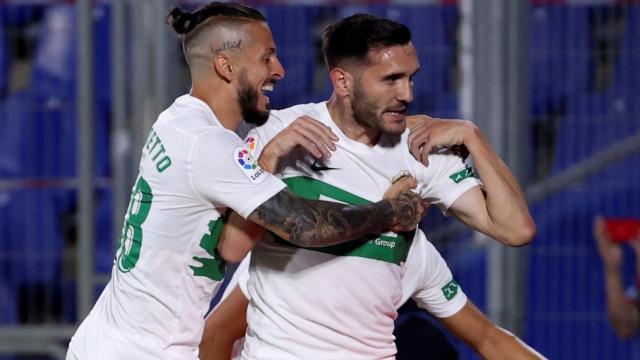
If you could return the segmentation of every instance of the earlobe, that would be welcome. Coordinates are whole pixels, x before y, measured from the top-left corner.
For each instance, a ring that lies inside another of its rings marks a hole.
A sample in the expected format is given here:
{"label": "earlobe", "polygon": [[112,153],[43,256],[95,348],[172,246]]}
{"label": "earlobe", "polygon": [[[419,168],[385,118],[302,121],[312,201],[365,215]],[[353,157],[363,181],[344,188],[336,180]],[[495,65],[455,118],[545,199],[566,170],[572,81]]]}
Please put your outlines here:
{"label": "earlobe", "polygon": [[231,82],[232,78],[233,78],[234,70],[229,58],[229,57],[224,54],[219,54],[215,56],[212,62],[213,68],[219,76],[227,82]]}

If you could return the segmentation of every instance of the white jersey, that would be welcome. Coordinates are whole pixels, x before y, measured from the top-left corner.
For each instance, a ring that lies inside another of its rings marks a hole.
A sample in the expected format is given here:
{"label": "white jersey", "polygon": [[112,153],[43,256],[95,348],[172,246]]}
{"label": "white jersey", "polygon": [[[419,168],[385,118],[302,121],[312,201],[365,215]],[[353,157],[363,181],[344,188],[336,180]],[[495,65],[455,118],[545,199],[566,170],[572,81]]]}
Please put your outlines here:
{"label": "white jersey", "polygon": [[252,156],[251,151],[235,133],[224,128],[205,103],[188,94],[177,99],[156,121],[143,148],[139,175],[133,189],[120,245],[115,256],[111,279],[90,314],[81,325],[70,343],[70,348],[79,359],[197,359],[206,311],[224,276],[225,264],[215,249],[222,226],[221,214],[229,207],[245,217],[261,204],[284,188],[283,182],[262,170]]}
{"label": "white jersey", "polygon": [[[242,358],[247,359],[378,359],[393,358],[396,352],[393,333],[396,310],[403,301],[402,277],[413,234],[398,234],[389,233],[339,245],[313,250],[296,247],[283,240],[271,237],[259,242],[252,254],[248,287],[250,300],[247,316],[249,326]],[[424,167],[409,154],[407,142],[408,131],[396,138],[382,136],[377,145],[372,147],[350,139],[332,121],[325,103],[301,105],[280,111],[274,111],[267,124],[250,131],[247,141],[260,149],[279,132],[300,116],[307,115],[324,123],[338,136],[337,149],[328,160],[318,161],[302,151],[292,153],[290,165],[280,175],[293,192],[303,197],[355,204],[364,204],[381,200],[390,183],[390,179],[403,170],[409,170],[420,183],[418,190],[423,198],[446,209],[462,194],[479,183],[460,158],[452,155],[431,155],[429,167]]]}
{"label": "white jersey", "polygon": [[[401,307],[410,297],[421,307],[436,317],[441,318],[452,316],[461,310],[467,302],[467,296],[455,281],[445,261],[434,246],[427,240],[425,234],[419,229],[412,243],[403,271],[402,282],[402,298],[397,308]],[[248,300],[249,298],[248,290],[250,253],[239,265],[229,282],[227,289],[221,298],[220,303],[224,300],[237,285]],[[244,337],[234,343],[231,359],[240,359],[240,353],[244,343]]]}

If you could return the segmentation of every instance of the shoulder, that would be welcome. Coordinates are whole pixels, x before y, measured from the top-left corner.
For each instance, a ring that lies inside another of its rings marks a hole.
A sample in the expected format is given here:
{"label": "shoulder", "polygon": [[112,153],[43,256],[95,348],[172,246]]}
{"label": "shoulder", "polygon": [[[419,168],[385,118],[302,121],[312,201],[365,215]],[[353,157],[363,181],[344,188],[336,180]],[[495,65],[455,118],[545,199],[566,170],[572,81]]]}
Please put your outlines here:
{"label": "shoulder", "polygon": [[301,104],[297,105],[287,108],[279,110],[271,110],[270,115],[269,122],[274,121],[285,123],[289,124],[299,117],[304,116],[308,116],[312,117],[317,118],[321,116],[321,106],[325,103],[308,103],[306,104]]}

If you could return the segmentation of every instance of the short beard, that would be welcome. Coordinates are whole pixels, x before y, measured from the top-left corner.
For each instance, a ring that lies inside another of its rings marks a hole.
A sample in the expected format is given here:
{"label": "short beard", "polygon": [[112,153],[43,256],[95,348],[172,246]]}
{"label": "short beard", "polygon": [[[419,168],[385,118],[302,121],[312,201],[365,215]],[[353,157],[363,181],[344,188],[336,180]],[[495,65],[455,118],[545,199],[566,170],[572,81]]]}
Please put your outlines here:
{"label": "short beard", "polygon": [[242,116],[245,122],[259,126],[263,125],[269,119],[269,108],[265,111],[260,111],[258,108],[258,102],[259,92],[252,88],[247,79],[245,71],[240,74],[239,80],[238,99]]}
{"label": "short beard", "polygon": [[385,132],[384,125],[382,119],[377,117],[376,110],[376,104],[368,99],[359,81],[356,81],[354,85],[354,89],[352,101],[351,103],[354,119],[360,126],[371,128],[383,133]]}
{"label": "short beard", "polygon": [[381,134],[397,136],[404,132],[404,127],[401,132],[386,126],[381,113],[379,116],[376,112],[378,109],[374,101],[371,101],[367,96],[360,82],[356,81],[354,85],[354,89],[352,103],[352,109],[354,118],[357,123],[364,127],[368,127],[377,131]]}

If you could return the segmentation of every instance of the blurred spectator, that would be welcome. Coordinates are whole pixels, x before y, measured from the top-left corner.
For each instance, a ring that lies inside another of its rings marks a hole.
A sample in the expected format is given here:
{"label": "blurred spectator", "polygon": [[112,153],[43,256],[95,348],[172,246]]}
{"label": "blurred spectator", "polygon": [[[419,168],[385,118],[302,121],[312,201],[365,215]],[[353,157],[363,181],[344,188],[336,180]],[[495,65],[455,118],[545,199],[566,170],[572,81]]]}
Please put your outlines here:
{"label": "blurred spectator", "polygon": [[618,336],[624,339],[630,338],[639,333],[640,324],[640,235],[627,241],[636,253],[636,263],[635,270],[636,280],[634,285],[626,293],[623,284],[622,271],[623,257],[622,246],[620,242],[612,241],[613,240],[605,225],[605,220],[599,216],[594,223],[594,234],[598,250],[603,262],[608,316],[611,324]]}

